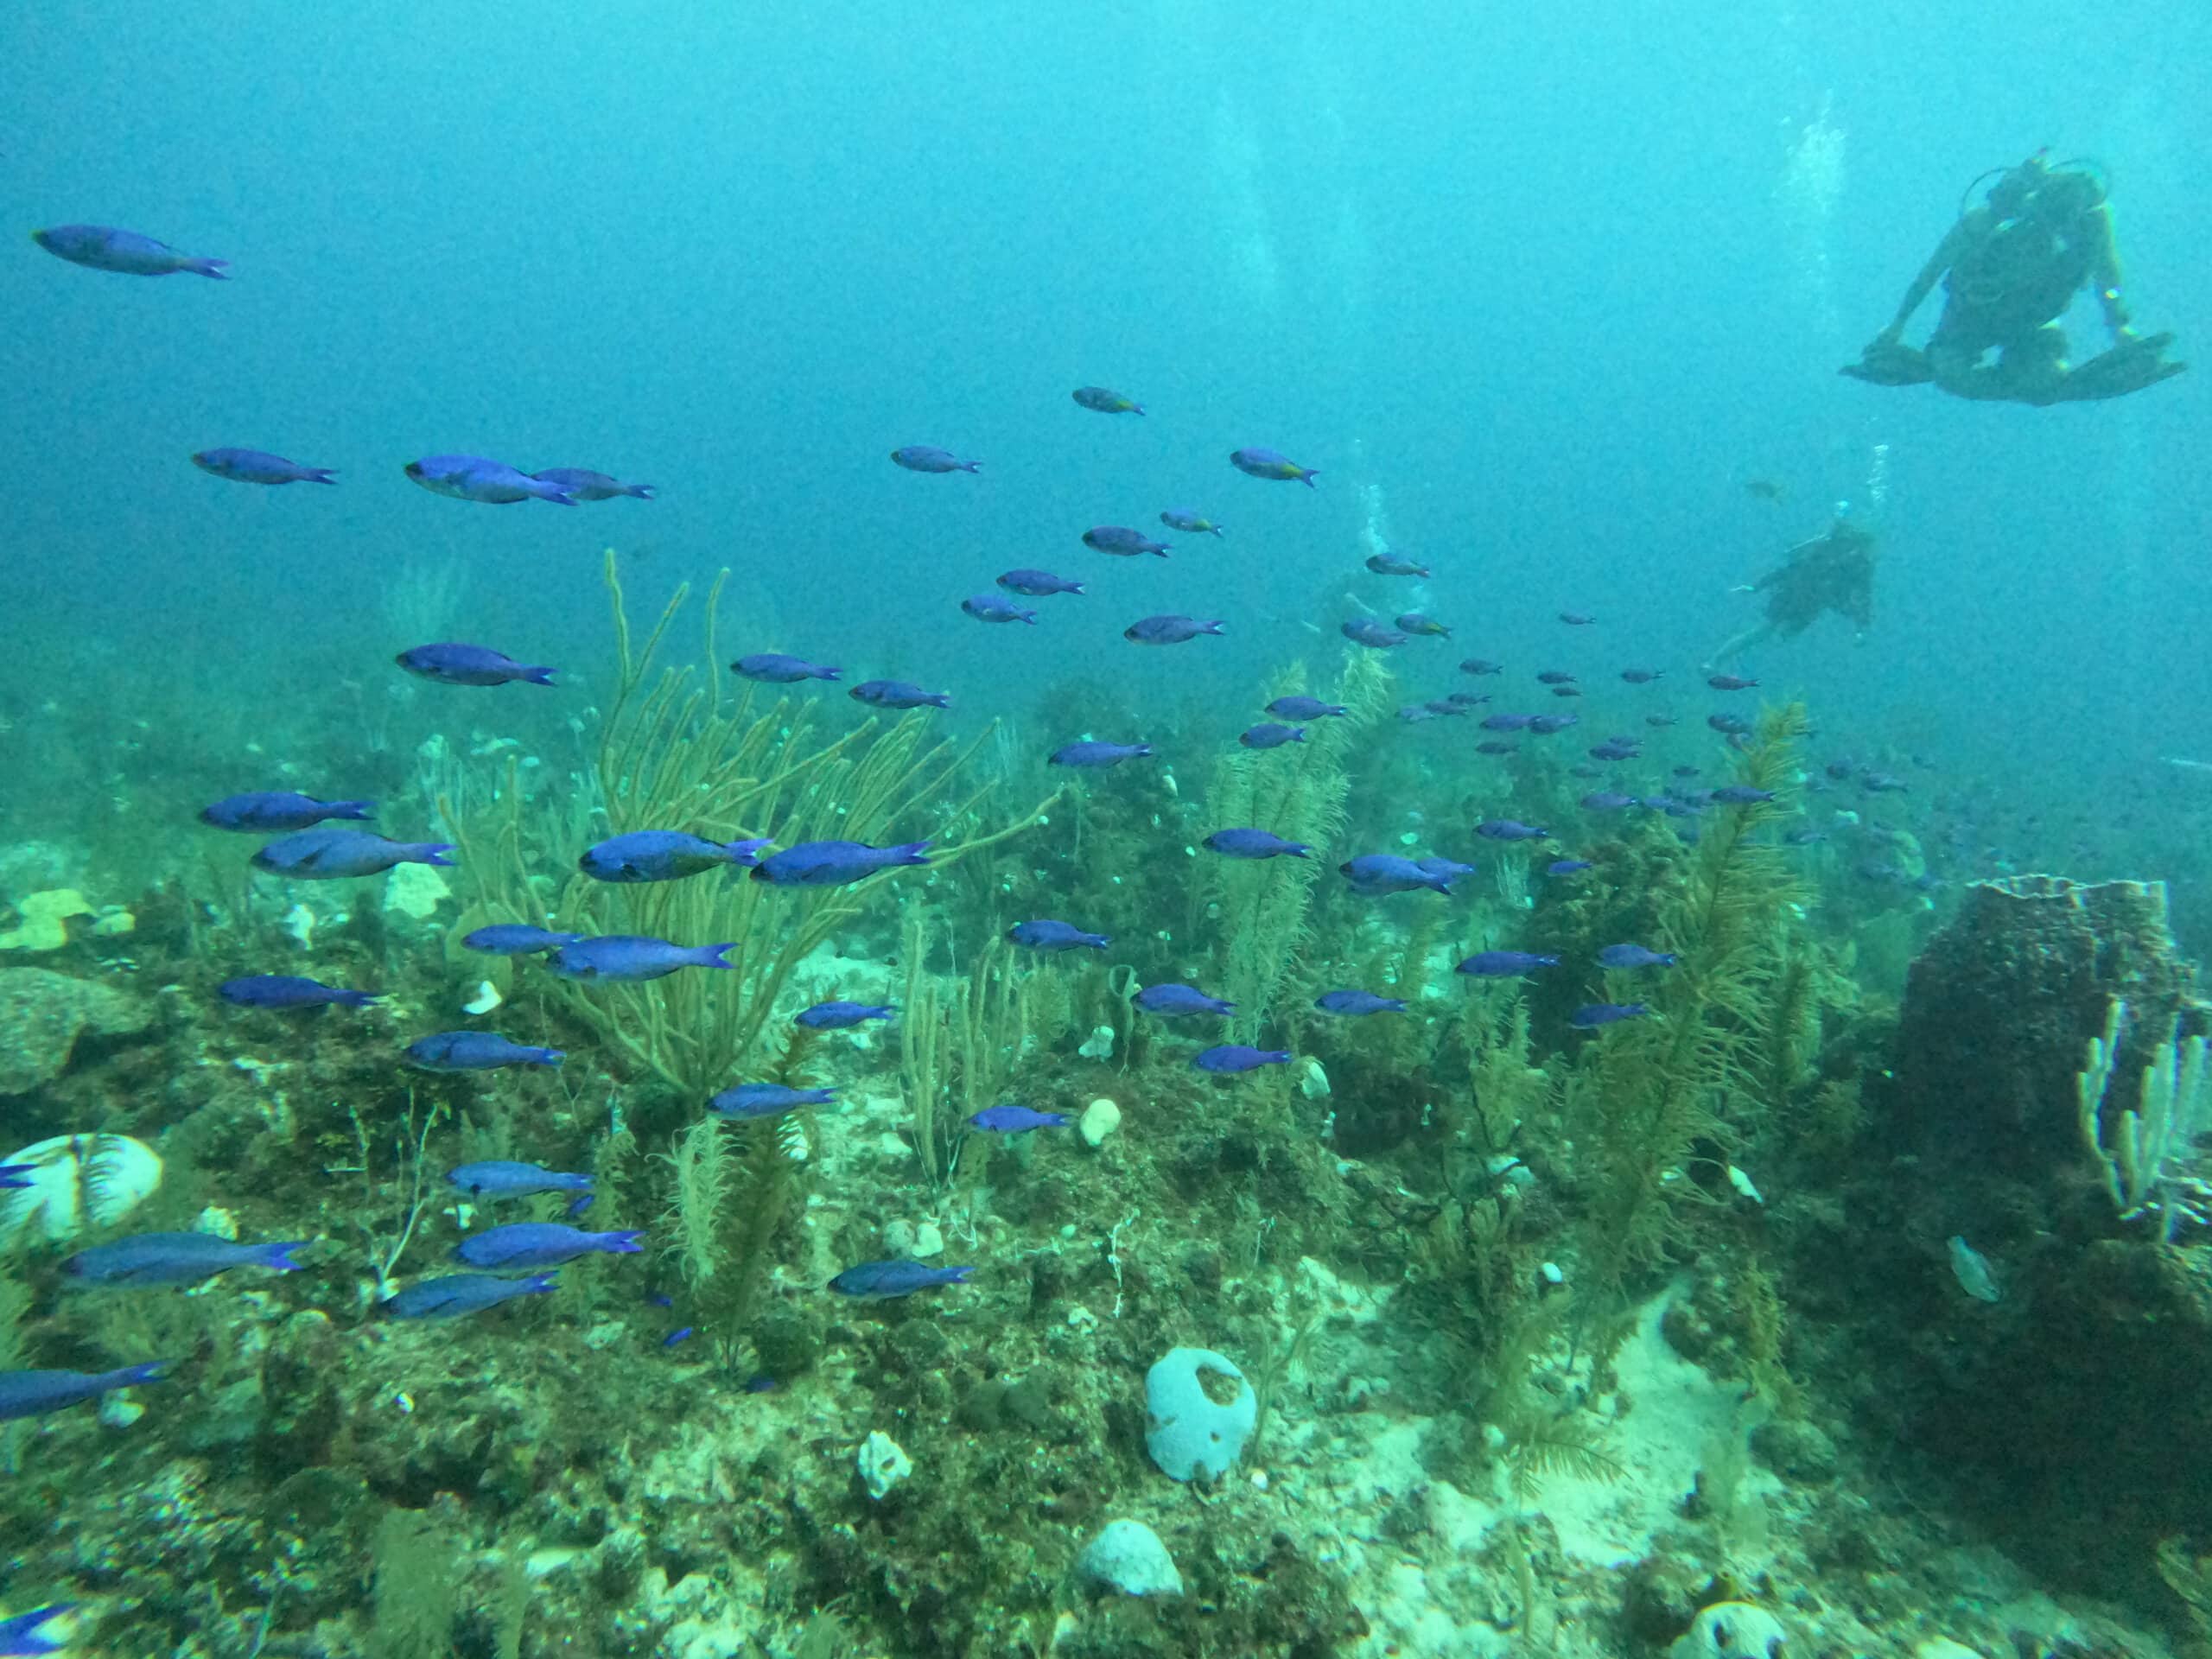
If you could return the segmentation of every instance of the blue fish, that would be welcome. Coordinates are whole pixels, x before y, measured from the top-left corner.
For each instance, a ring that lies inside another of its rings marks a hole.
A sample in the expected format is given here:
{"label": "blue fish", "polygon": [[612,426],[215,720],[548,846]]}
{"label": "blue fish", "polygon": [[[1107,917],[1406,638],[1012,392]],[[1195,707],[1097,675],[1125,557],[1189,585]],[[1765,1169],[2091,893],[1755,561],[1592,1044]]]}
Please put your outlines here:
{"label": "blue fish", "polygon": [[1724,713],[1716,713],[1707,716],[1707,723],[1710,728],[1725,735],[1735,736],[1748,735],[1753,731],[1752,723],[1740,716]]}
{"label": "blue fish", "polygon": [[976,1269],[970,1266],[937,1268],[912,1260],[897,1259],[862,1263],[842,1271],[829,1281],[829,1287],[846,1296],[864,1300],[887,1300],[903,1297],[928,1287],[965,1282]]}
{"label": "blue fish", "polygon": [[1647,1005],[1598,1003],[1580,1006],[1568,1017],[1568,1023],[1576,1028],[1592,1029],[1619,1021],[1647,1016],[1650,1011]]}
{"label": "blue fish", "polygon": [[461,943],[465,949],[484,954],[509,957],[535,954],[579,943],[585,936],[573,933],[556,932],[525,924],[499,924],[480,927],[465,935]]}
{"label": "blue fish", "polygon": [[237,1006],[276,1010],[327,1006],[361,1007],[378,1000],[378,995],[331,987],[308,977],[290,976],[257,976],[230,979],[219,985],[218,993],[224,1000]]}
{"label": "blue fish", "polygon": [[1430,568],[1414,560],[1389,552],[1378,552],[1369,556],[1364,562],[1366,569],[1376,574],[1395,577],[1429,578],[1432,574]]}
{"label": "blue fish", "polygon": [[1274,698],[1265,706],[1265,711],[1289,720],[1313,720],[1319,718],[1345,716],[1348,713],[1348,706],[1330,703],[1319,699],[1302,695],[1288,695]]}
{"label": "blue fish", "polygon": [[799,843],[761,860],[752,870],[752,880],[783,886],[842,886],[860,881],[883,869],[928,864],[928,840],[881,848],[851,841],[829,840]]}
{"label": "blue fish", "polygon": [[1378,896],[1425,888],[1449,895],[1453,875],[1424,869],[1419,861],[1395,855],[1371,854],[1360,855],[1338,865],[1339,873],[1349,880],[1354,891],[1363,896]]}
{"label": "blue fish", "polygon": [[1267,1051],[1243,1045],[1220,1045],[1207,1048],[1194,1057],[1192,1062],[1193,1068],[1220,1075],[1242,1074],[1265,1065],[1288,1063],[1292,1057],[1288,1051]]}
{"label": "blue fish", "polygon": [[1110,936],[1084,931],[1065,921],[1042,918],[1022,922],[1009,929],[1006,936],[1013,943],[1043,952],[1055,953],[1077,948],[1107,950],[1111,943]]}
{"label": "blue fish", "polygon": [[46,1605],[27,1612],[0,1620],[0,1656],[41,1656],[59,1652],[67,1644],[64,1640],[41,1633],[40,1627],[73,1611],[76,1605],[64,1602]]}
{"label": "blue fish", "polygon": [[1181,1018],[1204,1015],[1227,1016],[1234,1014],[1234,1003],[1211,997],[1185,983],[1163,983],[1145,988],[1132,1000],[1139,1009],[1166,1018]]}
{"label": "blue fish", "polygon": [[1529,720],[1527,729],[1536,734],[1553,734],[1568,728],[1579,723],[1580,715],[1535,715]]}
{"label": "blue fish", "polygon": [[1160,522],[1177,531],[1188,534],[1210,534],[1217,537],[1224,537],[1226,527],[1193,511],[1172,509],[1164,511],[1159,515]]}
{"label": "blue fish", "polygon": [[785,652],[751,653],[731,663],[732,672],[759,683],[791,684],[810,679],[838,680],[842,671],[836,666],[812,663]]}
{"label": "blue fish", "polygon": [[1394,626],[1399,631],[1410,635],[1425,637],[1448,638],[1452,631],[1449,626],[1422,613],[1410,612],[1400,614],[1394,619]]}
{"label": "blue fish", "polygon": [[63,1262],[63,1270],[82,1282],[113,1286],[194,1284],[242,1266],[260,1266],[280,1271],[297,1270],[302,1264],[289,1258],[291,1253],[315,1242],[310,1238],[256,1245],[198,1232],[156,1232],[131,1236],[81,1251]]}
{"label": "blue fish", "polygon": [[593,1178],[586,1173],[554,1172],[530,1163],[510,1160],[480,1160],[455,1166],[447,1178],[456,1189],[480,1199],[524,1196],[548,1192],[589,1192],[593,1185]]}
{"label": "blue fish", "polygon": [[1473,657],[1461,660],[1458,666],[1459,671],[1478,677],[1500,675],[1503,671],[1503,664],[1496,661]]}
{"label": "blue fish", "polygon": [[553,950],[546,963],[557,975],[585,982],[639,982],[658,979],[688,967],[731,969],[724,953],[736,948],[737,941],[690,948],[651,937],[617,935],[586,938]]}
{"label": "blue fish", "polygon": [[246,793],[228,797],[203,809],[199,817],[203,823],[222,830],[245,832],[295,831],[309,829],[327,819],[365,820],[373,816],[374,804],[367,800],[321,802],[306,795],[289,791]]}
{"label": "blue fish", "polygon": [[495,1269],[523,1269],[556,1266],[583,1255],[596,1252],[616,1254],[641,1252],[641,1231],[588,1232],[552,1223],[520,1223],[495,1227],[467,1239],[452,1251],[453,1258],[474,1267]]}
{"label": "blue fish", "polygon": [[1425,874],[1451,881],[1472,874],[1475,867],[1471,864],[1461,863],[1436,855],[1425,855],[1414,861],[1414,865]]}
{"label": "blue fish", "polygon": [[477,1313],[517,1297],[550,1293],[556,1287],[556,1276],[549,1273],[518,1279],[474,1273],[445,1275],[422,1281],[385,1300],[382,1306],[391,1317],[405,1319],[454,1318]]}
{"label": "blue fish", "polygon": [[226,480],[263,486],[279,486],[303,480],[334,486],[334,470],[305,466],[270,453],[236,448],[219,448],[194,453],[189,459],[205,472]]}
{"label": "blue fish", "polygon": [[928,706],[950,709],[951,701],[949,692],[931,692],[911,683],[878,678],[851,687],[848,696],[872,707],[898,710],[903,710]]}
{"label": "blue fish", "polygon": [[696,1326],[681,1326],[664,1338],[661,1344],[664,1349],[672,1349],[696,1335]]}
{"label": "blue fish", "polygon": [[1148,554],[1164,558],[1169,556],[1171,544],[1161,543],[1131,527],[1115,525],[1099,525],[1086,531],[1082,537],[1084,543],[1096,550],[1119,556],[1136,556]]}
{"label": "blue fish", "polygon": [[587,875],[608,883],[633,884],[680,880],[720,868],[751,867],[758,862],[760,849],[772,843],[766,838],[721,843],[684,832],[671,830],[639,830],[612,837],[588,849],[579,859],[579,868]]}
{"label": "blue fish", "polygon": [[1625,943],[1610,945],[1599,951],[1597,957],[1598,963],[1609,969],[1633,969],[1674,966],[1677,959],[1675,954],[1654,951],[1637,944]]}
{"label": "blue fish", "polygon": [[1180,614],[1158,614],[1141,619],[1123,631],[1123,637],[1134,643],[1153,646],[1171,645],[1187,642],[1204,635],[1222,635],[1225,628],[1222,620],[1202,620]]}
{"label": "blue fish", "polygon": [[460,1030],[437,1033],[416,1040],[404,1051],[409,1064],[419,1069],[439,1071],[484,1071],[521,1065],[557,1069],[565,1057],[563,1050],[518,1045],[494,1033]]}
{"label": "blue fish", "polygon": [[1319,477],[1319,470],[1304,467],[1271,449],[1260,447],[1245,447],[1233,451],[1229,458],[1232,465],[1249,476],[1274,481],[1301,481],[1310,488],[1317,487],[1314,481]]}
{"label": "blue fish", "polygon": [[1041,1128],[1064,1127],[1071,1121],[1065,1114],[1038,1111],[1022,1105],[1007,1103],[982,1109],[969,1116],[968,1123],[979,1130],[1005,1134],[1021,1134]]}
{"label": "blue fish", "polygon": [[1662,677],[1664,671],[1642,668],[1630,668],[1620,671],[1619,677],[1624,682],[1634,684],[1649,683]]}
{"label": "blue fish", "polygon": [[1409,636],[1399,631],[1388,627],[1370,618],[1362,617],[1340,624],[1340,631],[1344,638],[1364,647],[1379,650],[1396,648],[1408,643]]}
{"label": "blue fish", "polygon": [[1107,388],[1094,386],[1083,386],[1071,392],[1071,398],[1082,407],[1097,412],[1110,414],[1135,413],[1141,416],[1147,413],[1142,407],[1122,394]]}
{"label": "blue fish", "polygon": [[1281,856],[1311,857],[1311,845],[1287,840],[1259,828],[1228,828],[1207,835],[1201,842],[1206,849],[1226,856],[1248,860],[1265,860]]}
{"label": "blue fish", "polygon": [[[1255,750],[1273,749],[1292,742],[1306,741],[1306,728],[1275,723],[1262,723],[1248,729],[1240,734],[1238,741],[1243,747]],[[1297,701],[1280,698],[1279,702]]]}
{"label": "blue fish", "polygon": [[0,1190],[11,1189],[28,1189],[33,1186],[40,1166],[33,1164],[15,1164],[11,1165],[0,1165]]}
{"label": "blue fish", "polygon": [[954,472],[980,473],[982,461],[961,459],[947,450],[931,445],[908,445],[890,452],[890,459],[901,468],[927,474],[949,474]]}
{"label": "blue fish", "polygon": [[55,1370],[0,1371],[0,1421],[13,1421],[38,1415],[95,1399],[109,1391],[163,1380],[174,1361],[162,1359],[99,1374]]}
{"label": "blue fish", "polygon": [[1593,791],[1580,797],[1580,804],[1586,810],[1602,811],[1619,810],[1637,806],[1638,803],[1635,797],[1615,791]]}
{"label": "blue fish", "polygon": [[773,1083],[754,1083],[737,1085],[715,1095],[709,1103],[709,1109],[728,1117],[743,1120],[760,1120],[779,1116],[805,1106],[836,1103],[836,1088],[800,1089]]}
{"label": "blue fish", "polygon": [[988,623],[1008,623],[1019,621],[1033,626],[1037,622],[1037,613],[1032,609],[1022,609],[994,594],[982,594],[970,596],[961,602],[960,609],[973,619]]}
{"label": "blue fish", "polygon": [[1476,833],[1488,839],[1506,842],[1546,839],[1551,837],[1548,830],[1510,819],[1483,820],[1475,826]]}
{"label": "blue fish", "polygon": [[511,505],[534,499],[565,506],[576,505],[574,497],[556,485],[541,480],[503,463],[483,457],[459,454],[425,456],[405,465],[405,474],[426,490],[453,499],[489,505]]}
{"label": "blue fish", "polygon": [[489,687],[519,682],[553,687],[555,669],[548,666],[523,664],[491,648],[459,642],[447,642],[416,646],[397,655],[396,664],[417,677],[451,685]]}
{"label": "blue fish", "polygon": [[1732,805],[1746,805],[1771,802],[1775,798],[1775,792],[1741,784],[1732,784],[1715,788],[1710,792],[1712,800],[1719,804]]}
{"label": "blue fish", "polygon": [[1096,769],[1113,766],[1130,759],[1151,756],[1154,753],[1153,746],[1146,743],[1122,744],[1100,741],[1086,741],[1068,744],[1057,750],[1049,757],[1047,764],[1066,767]]}
{"label": "blue fish", "polygon": [[1510,950],[1492,950],[1477,953],[1459,963],[1454,971],[1477,977],[1517,977],[1540,968],[1558,966],[1560,957]]}
{"label": "blue fish", "polygon": [[444,855],[455,849],[452,843],[408,843],[391,841],[375,834],[331,828],[307,830],[259,848],[249,861],[264,871],[303,880],[345,879],[379,874],[403,862],[451,868],[454,861]]}
{"label": "blue fish", "polygon": [[1402,1013],[1408,1008],[1405,1000],[1383,997],[1363,989],[1338,989],[1325,993],[1315,1000],[1314,1007],[1328,1014],[1350,1017],[1364,1016],[1382,1013]]}
{"label": "blue fish", "polygon": [[1084,591],[1084,582],[1066,578],[1040,569],[1024,568],[1004,572],[995,579],[996,586],[1027,597],[1046,597],[1061,594],[1082,595]]}
{"label": "blue fish", "polygon": [[657,486],[626,483],[605,474],[588,469],[556,467],[539,470],[531,475],[537,481],[551,485],[580,502],[597,502],[620,497],[654,500]]}
{"label": "blue fish", "polygon": [[185,271],[219,280],[228,280],[226,260],[187,255],[142,234],[118,228],[85,225],[67,225],[35,231],[31,238],[50,253],[70,263],[118,274],[159,276]]}
{"label": "blue fish", "polygon": [[1553,861],[1546,867],[1546,874],[1556,877],[1578,874],[1593,868],[1592,861],[1574,859],[1560,859]]}
{"label": "blue fish", "polygon": [[794,1023],[806,1028],[815,1030],[839,1030],[853,1028],[874,1020],[889,1020],[896,1010],[890,1005],[868,1005],[849,1001],[828,1001],[810,1007],[794,1016]]}

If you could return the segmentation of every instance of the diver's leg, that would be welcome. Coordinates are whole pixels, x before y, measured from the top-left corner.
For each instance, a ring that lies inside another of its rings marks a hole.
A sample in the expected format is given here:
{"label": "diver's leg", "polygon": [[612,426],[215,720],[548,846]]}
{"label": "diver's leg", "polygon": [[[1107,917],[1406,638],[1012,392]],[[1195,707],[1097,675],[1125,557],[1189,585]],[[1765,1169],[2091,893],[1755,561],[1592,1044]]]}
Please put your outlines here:
{"label": "diver's leg", "polygon": [[2068,377],[2067,338],[2063,328],[2053,322],[2001,345],[1996,364],[1986,371],[1988,390],[1980,395],[2046,406],[2063,398]]}
{"label": "diver's leg", "polygon": [[1778,626],[1773,620],[1767,619],[1732,636],[1714,651],[1700,666],[1700,672],[1714,673],[1774,636]]}

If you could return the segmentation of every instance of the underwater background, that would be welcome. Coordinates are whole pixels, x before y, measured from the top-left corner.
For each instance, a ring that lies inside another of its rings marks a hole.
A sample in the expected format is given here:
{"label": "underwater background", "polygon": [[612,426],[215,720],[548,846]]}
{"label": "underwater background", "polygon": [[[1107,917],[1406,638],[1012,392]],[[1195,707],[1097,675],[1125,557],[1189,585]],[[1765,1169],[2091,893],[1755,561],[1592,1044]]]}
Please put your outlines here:
{"label": "underwater background", "polygon": [[[0,1652],[225,1656],[1770,1653],[2142,1655],[2212,1648],[2212,1306],[2199,1135],[2212,1127],[2195,965],[2212,936],[2212,677],[2201,379],[2039,409],[1839,378],[1984,175],[2044,148],[2107,179],[2131,305],[2185,360],[2204,332],[2207,13],[2138,5],[1929,16],[1925,8],[1013,6],[24,6],[0,20],[0,192],[19,228],[1,275],[8,568],[0,618]],[[1706,667],[1760,603],[1737,591],[1839,524],[1879,538],[1872,628],[1838,617]],[[213,803],[264,791],[375,804],[344,874],[203,820]],[[652,499],[489,506],[411,486],[408,462],[456,454],[649,484]],[[578,1227],[609,1242],[465,1308],[406,1300],[502,1224]],[[650,981],[465,938],[512,926],[734,950]],[[89,222],[228,262],[224,283],[79,269],[28,238]],[[435,641],[494,648],[554,683],[455,684],[393,659]],[[191,461],[232,446],[334,469],[337,487],[245,487]],[[773,862],[822,841],[931,846],[897,868]],[[705,841],[611,880],[586,849],[652,832]],[[464,1029],[556,1058],[454,1061],[409,1046]],[[377,999],[304,1008],[226,987],[275,975]],[[1285,696],[1341,706],[1273,748],[1244,739]],[[1228,1448],[1194,1471],[1160,1442],[1217,1412]],[[488,1163],[574,1177],[535,1193],[448,1178]],[[1344,632],[1406,613],[1450,630],[1369,647]],[[753,653],[793,653],[841,679],[733,673]],[[1146,649],[1123,630],[1164,615],[1221,630]],[[1094,525],[1159,535],[1166,558],[1086,546]],[[857,703],[869,680],[911,682],[950,706]],[[1022,599],[994,578],[1032,566],[1084,591]],[[886,459],[918,444],[982,464],[938,476]],[[1264,830],[1311,851],[1256,858],[1225,830]],[[995,626],[961,609],[976,594],[1037,613]],[[2103,341],[2086,299],[2066,319],[2081,356]]]}

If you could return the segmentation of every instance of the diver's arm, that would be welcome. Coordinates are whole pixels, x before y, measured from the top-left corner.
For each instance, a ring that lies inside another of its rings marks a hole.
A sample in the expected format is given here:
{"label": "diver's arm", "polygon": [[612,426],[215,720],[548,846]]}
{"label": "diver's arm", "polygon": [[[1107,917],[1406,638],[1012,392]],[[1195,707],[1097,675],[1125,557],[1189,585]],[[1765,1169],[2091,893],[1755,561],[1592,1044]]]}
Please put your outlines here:
{"label": "diver's arm", "polygon": [[2133,337],[2129,314],[2123,294],[2112,218],[2108,205],[2101,204],[2094,210],[2095,245],[2090,278],[2107,328],[2115,345]]}
{"label": "diver's arm", "polygon": [[1886,343],[1895,343],[1901,336],[1910,318],[1957,257],[1979,218],[1986,217],[1986,210],[1977,207],[1958,220],[1948,232],[1908,288],[1892,319],[1877,338]]}

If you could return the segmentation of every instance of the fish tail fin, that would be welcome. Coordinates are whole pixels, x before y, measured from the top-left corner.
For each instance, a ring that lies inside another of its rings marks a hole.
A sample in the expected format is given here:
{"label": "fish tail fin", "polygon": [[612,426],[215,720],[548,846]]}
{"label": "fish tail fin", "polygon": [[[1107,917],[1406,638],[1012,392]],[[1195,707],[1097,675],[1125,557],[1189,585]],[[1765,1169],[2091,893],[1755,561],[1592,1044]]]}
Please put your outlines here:
{"label": "fish tail fin", "polygon": [[1225,526],[1217,524],[1210,527],[1209,533],[1217,538],[1225,538]]}
{"label": "fish tail fin", "polygon": [[925,865],[930,861],[926,853],[931,843],[927,839],[915,842],[901,844],[891,849],[893,855],[890,861],[900,865]]}
{"label": "fish tail fin", "polygon": [[551,666],[534,666],[528,668],[522,677],[528,683],[548,686],[556,686],[557,683],[553,677],[557,671]]}
{"label": "fish tail fin", "polygon": [[166,1380],[170,1369],[179,1362],[172,1359],[162,1359],[123,1368],[106,1373],[99,1379],[104,1389],[125,1388],[139,1384]]}
{"label": "fish tail fin", "polygon": [[1037,626],[1037,614],[1033,610],[1016,613],[1027,626]]}
{"label": "fish tail fin", "polygon": [[557,1288],[557,1274],[550,1273],[530,1276],[522,1281],[520,1294],[534,1294],[549,1293]]}
{"label": "fish tail fin", "polygon": [[304,468],[302,481],[307,481],[335,486],[334,468]]}
{"label": "fish tail fin", "polygon": [[565,1051],[545,1047],[533,1049],[529,1064],[550,1069],[558,1069],[565,1058]]}
{"label": "fish tail fin", "polygon": [[631,485],[624,491],[625,494],[638,499],[650,501],[656,499],[657,486],[647,484]]}
{"label": "fish tail fin", "polygon": [[645,1236],[640,1230],[613,1232],[601,1235],[600,1248],[608,1253],[642,1253],[643,1246],[638,1242]]}
{"label": "fish tail fin", "polygon": [[340,1006],[357,1008],[370,1006],[381,999],[381,995],[353,990],[346,990],[337,999]]}
{"label": "fish tail fin", "polygon": [[291,1253],[303,1249],[317,1241],[314,1239],[302,1239],[274,1243],[260,1247],[256,1253],[255,1261],[259,1265],[282,1271],[299,1270],[304,1264],[291,1259]]}
{"label": "fish tail fin", "polygon": [[1212,635],[1219,636],[1224,633],[1224,622],[1219,620],[1206,622],[1201,632]]}
{"label": "fish tail fin", "polygon": [[968,1281],[976,1269],[972,1266],[961,1266],[945,1269],[946,1278],[944,1282],[963,1283]]}
{"label": "fish tail fin", "polygon": [[1068,589],[1070,593],[1077,595],[1082,595],[1086,592],[1083,582],[1078,582],[1071,584]]}
{"label": "fish tail fin", "polygon": [[[698,965],[726,969],[731,969],[734,965],[725,958],[726,953],[737,948],[740,942],[734,941],[702,947],[700,951]],[[759,867],[754,868],[755,877],[760,875]]]}
{"label": "fish tail fin", "polygon": [[958,463],[960,469],[971,474],[980,474],[983,463],[980,461],[969,461]]}
{"label": "fish tail fin", "polygon": [[1170,557],[1170,550],[1172,544],[1163,543],[1151,550],[1154,556],[1165,558]]}
{"label": "fish tail fin", "polygon": [[539,499],[555,505],[571,506],[577,505],[575,499],[570,493],[558,486],[537,480],[531,480],[538,483],[538,487],[531,493]]}
{"label": "fish tail fin", "polygon": [[420,855],[412,861],[429,865],[449,868],[455,866],[456,861],[444,855],[456,850],[456,843],[422,843],[413,849]]}
{"label": "fish tail fin", "polygon": [[212,279],[228,280],[227,261],[216,258],[194,258],[187,260],[181,268]]}
{"label": "fish tail fin", "polygon": [[353,820],[365,820],[372,817],[374,813],[374,802],[367,800],[356,800],[330,804],[326,810],[330,817]]}
{"label": "fish tail fin", "polygon": [[1300,480],[1309,489],[1317,487],[1315,481],[1319,474],[1317,469],[1306,469],[1300,475]]}

